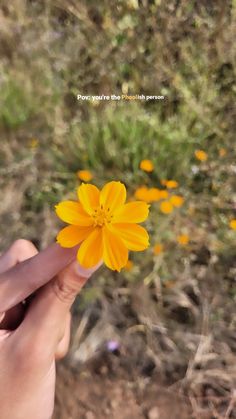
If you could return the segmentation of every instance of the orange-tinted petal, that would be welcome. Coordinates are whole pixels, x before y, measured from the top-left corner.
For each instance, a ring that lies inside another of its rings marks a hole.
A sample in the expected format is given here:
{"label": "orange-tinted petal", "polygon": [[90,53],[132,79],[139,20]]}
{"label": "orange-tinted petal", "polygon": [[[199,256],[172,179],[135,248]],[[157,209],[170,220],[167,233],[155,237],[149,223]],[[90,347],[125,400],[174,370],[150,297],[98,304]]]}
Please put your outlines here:
{"label": "orange-tinted petal", "polygon": [[182,206],[184,202],[184,198],[182,196],[178,195],[174,195],[170,197],[170,200],[171,204],[175,207],[179,207],[178,208]]}
{"label": "orange-tinted petal", "polygon": [[86,268],[90,268],[96,265],[102,258],[103,248],[103,244],[102,229],[100,228],[95,228],[91,234],[84,240],[79,249],[77,254],[77,258],[82,267]]}
{"label": "orange-tinted petal", "polygon": [[166,184],[166,187],[169,189],[174,189],[178,187],[179,185],[177,181],[173,180],[168,180]]}
{"label": "orange-tinted petal", "polygon": [[127,264],[128,256],[128,250],[123,241],[119,236],[111,231],[107,227],[103,227],[103,242],[104,246],[103,253],[103,259],[106,266],[113,270],[120,271],[122,267],[123,267]]}
{"label": "orange-tinted petal", "polygon": [[126,200],[126,190],[125,185],[120,182],[117,181],[113,181],[108,183],[102,188],[100,195],[100,205],[102,205],[104,209],[110,208],[111,213],[112,212],[116,209],[124,204]]}
{"label": "orange-tinted petal", "polygon": [[64,228],[58,233],[57,238],[57,242],[63,247],[69,248],[75,246],[85,239],[93,230],[93,227],[80,227],[72,225]]}
{"label": "orange-tinted petal", "polygon": [[201,150],[196,150],[195,152],[195,156],[198,160],[202,161],[206,161],[208,159],[208,155],[205,151]]}
{"label": "orange-tinted petal", "polygon": [[93,177],[92,173],[88,170],[79,170],[77,173],[78,178],[85,182],[89,182]]}
{"label": "orange-tinted petal", "polygon": [[126,204],[118,208],[118,210],[114,212],[114,217],[112,221],[114,223],[139,223],[145,221],[148,216],[149,210],[149,205],[147,205],[147,203],[140,201],[135,201]]}
{"label": "orange-tinted petal", "polygon": [[171,202],[167,201],[163,201],[160,205],[160,209],[162,213],[166,214],[170,214],[173,210],[173,206]]}
{"label": "orange-tinted petal", "polygon": [[232,219],[231,221],[230,219],[229,225],[231,229],[236,230],[236,219]]}
{"label": "orange-tinted petal", "polygon": [[185,234],[181,234],[183,235],[179,235],[177,238],[177,240],[179,244],[184,246],[188,244],[189,242],[189,236]]}
{"label": "orange-tinted petal", "polygon": [[141,251],[145,249],[149,246],[149,237],[147,231],[143,227],[136,224],[124,223],[116,223],[118,224],[113,224],[108,227],[110,231],[111,231],[115,234],[121,238],[125,245],[129,250],[137,251]]}
{"label": "orange-tinted petal", "polygon": [[145,159],[141,161],[140,164],[140,169],[141,169],[147,172],[152,172],[154,170],[154,166],[152,161],[147,159]]}
{"label": "orange-tinted petal", "polygon": [[82,206],[79,202],[71,201],[64,201],[55,206],[56,213],[61,220],[70,224],[81,226],[88,226],[92,225],[93,221],[91,217],[85,212]]}
{"label": "orange-tinted petal", "polygon": [[85,211],[89,214],[93,213],[94,209],[99,206],[99,200],[100,192],[98,188],[94,185],[90,184],[86,184],[82,183],[82,184],[78,189],[77,194],[78,192],[78,198],[83,207]]}
{"label": "orange-tinted petal", "polygon": [[138,188],[137,188],[134,195],[136,199],[141,200],[146,202],[150,202],[150,197],[149,190],[146,186],[142,186]]}
{"label": "orange-tinted petal", "polygon": [[158,244],[154,245],[153,250],[154,254],[157,255],[158,255],[163,252],[163,245],[160,243],[156,243]]}

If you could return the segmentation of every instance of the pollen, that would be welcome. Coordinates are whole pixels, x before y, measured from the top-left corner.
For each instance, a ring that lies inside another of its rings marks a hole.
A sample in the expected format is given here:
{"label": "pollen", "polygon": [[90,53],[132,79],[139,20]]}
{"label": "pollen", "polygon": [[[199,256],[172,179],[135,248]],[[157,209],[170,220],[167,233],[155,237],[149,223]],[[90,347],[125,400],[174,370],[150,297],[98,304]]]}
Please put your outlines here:
{"label": "pollen", "polygon": [[101,205],[101,206],[94,210],[94,212],[92,216],[93,218],[94,223],[94,227],[99,226],[97,227],[101,227],[112,222],[113,215],[110,213],[110,209],[109,207],[106,209],[103,208],[103,205]]}

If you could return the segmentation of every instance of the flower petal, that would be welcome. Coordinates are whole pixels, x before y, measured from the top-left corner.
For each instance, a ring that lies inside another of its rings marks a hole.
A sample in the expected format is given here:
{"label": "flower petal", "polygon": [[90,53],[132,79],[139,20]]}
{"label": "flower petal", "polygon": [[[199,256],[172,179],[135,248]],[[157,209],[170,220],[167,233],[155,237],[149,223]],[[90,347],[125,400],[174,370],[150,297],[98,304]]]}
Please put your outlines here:
{"label": "flower petal", "polygon": [[103,250],[103,242],[102,229],[100,228],[94,228],[92,233],[84,240],[79,249],[77,254],[77,258],[82,267],[86,268],[90,268],[94,266],[99,263],[99,262],[102,258]]}
{"label": "flower petal", "polygon": [[84,209],[90,215],[99,204],[99,200],[100,192],[98,188],[94,185],[90,184],[86,184],[82,183],[82,185],[77,189],[78,198]]}
{"label": "flower petal", "polygon": [[125,245],[129,250],[137,251],[141,251],[145,249],[149,246],[149,236],[147,232],[143,227],[136,224],[126,223],[117,223],[109,226],[109,230],[110,230],[121,238]]}
{"label": "flower petal", "polygon": [[57,243],[58,243],[63,247],[69,248],[75,246],[85,239],[93,230],[93,227],[80,227],[72,225],[64,228],[58,233],[57,238]]}
{"label": "flower petal", "polygon": [[71,201],[64,201],[55,206],[56,213],[61,220],[70,224],[81,226],[89,226],[93,224],[93,220],[92,219],[84,210],[82,206],[79,202]]}
{"label": "flower petal", "polygon": [[125,185],[120,182],[116,181],[114,181],[107,183],[102,189],[100,195],[100,203],[104,208],[105,209],[110,208],[111,213],[113,211],[117,208],[125,203],[126,199],[126,190]]}
{"label": "flower petal", "polygon": [[143,222],[148,217],[149,209],[149,205],[147,205],[147,203],[140,201],[135,201],[126,204],[118,208],[118,210],[114,212],[114,217],[112,222],[115,223],[136,223]]}
{"label": "flower petal", "polygon": [[113,233],[111,230],[104,226],[103,231],[103,247],[104,245],[103,254],[103,259],[106,266],[113,270],[121,271],[119,270],[126,265],[128,260],[128,250],[125,246],[123,241],[118,235]]}

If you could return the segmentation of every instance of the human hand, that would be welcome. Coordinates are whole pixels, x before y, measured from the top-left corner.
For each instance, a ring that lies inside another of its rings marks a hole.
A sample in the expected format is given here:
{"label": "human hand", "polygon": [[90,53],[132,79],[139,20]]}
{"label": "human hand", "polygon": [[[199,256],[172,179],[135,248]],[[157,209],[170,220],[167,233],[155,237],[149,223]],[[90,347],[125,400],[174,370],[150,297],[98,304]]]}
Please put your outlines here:
{"label": "human hand", "polygon": [[24,240],[17,240],[6,253],[0,256],[0,419],[49,419],[53,415],[55,384],[55,360],[65,355],[68,349],[70,337],[70,309],[76,296],[91,275],[98,267],[87,270],[81,268],[75,260],[77,248],[65,249],[56,244],[39,253],[31,242]]}

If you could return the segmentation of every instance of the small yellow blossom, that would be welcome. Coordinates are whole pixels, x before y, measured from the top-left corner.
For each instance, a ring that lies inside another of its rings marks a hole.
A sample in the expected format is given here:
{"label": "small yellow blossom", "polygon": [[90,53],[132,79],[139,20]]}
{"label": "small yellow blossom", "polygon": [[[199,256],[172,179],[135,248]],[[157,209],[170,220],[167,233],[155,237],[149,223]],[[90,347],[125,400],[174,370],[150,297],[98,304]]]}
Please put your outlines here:
{"label": "small yellow blossom", "polygon": [[177,181],[173,180],[168,180],[166,183],[166,187],[169,189],[174,189],[178,187],[179,186]]}
{"label": "small yellow blossom", "polygon": [[224,157],[225,156],[227,152],[226,149],[222,148],[220,148],[219,151],[219,155],[220,157]]}
{"label": "small yellow blossom", "polygon": [[173,210],[173,206],[171,202],[167,201],[163,201],[162,203],[161,201],[160,208],[161,212],[165,214],[170,214]]}
{"label": "small yellow blossom", "polygon": [[196,160],[197,158],[198,160],[203,162],[207,160],[208,159],[208,155],[205,151],[201,150],[196,150],[195,153]]}
{"label": "small yellow blossom", "polygon": [[32,139],[31,140],[29,144],[29,147],[32,149],[34,149],[38,147],[39,143],[38,139],[34,138]]}
{"label": "small yellow blossom", "polygon": [[184,202],[184,198],[182,196],[178,195],[172,195],[170,199],[170,201],[174,207],[178,207],[178,208],[182,206]]}
{"label": "small yellow blossom", "polygon": [[161,191],[157,188],[151,188],[148,190],[149,198],[149,202],[153,202],[158,201],[161,199]]}
{"label": "small yellow blossom", "polygon": [[128,272],[130,272],[133,268],[134,265],[132,261],[128,259],[128,260],[125,266],[124,265],[124,269]]}
{"label": "small yellow blossom", "polygon": [[85,182],[89,182],[93,177],[92,173],[88,170],[79,170],[77,173],[78,178],[83,181]]}
{"label": "small yellow blossom", "polygon": [[137,188],[135,192],[135,198],[146,202],[149,203],[153,202],[158,201],[161,199],[161,191],[157,188],[149,188],[145,186],[140,186],[142,187]]}
{"label": "small yellow blossom", "polygon": [[163,252],[163,245],[160,243],[156,243],[158,244],[154,245],[153,249],[153,253],[156,255],[158,255]]}
{"label": "small yellow blossom", "polygon": [[140,162],[140,169],[147,172],[152,172],[154,170],[154,166],[152,161],[147,159],[145,159]]}
{"label": "small yellow blossom", "polygon": [[165,179],[163,179],[159,182],[164,186],[166,186],[167,182],[167,180]]}
{"label": "small yellow blossom", "polygon": [[182,234],[178,236],[177,239],[178,243],[183,246],[187,245],[189,242],[189,236],[186,234]]}
{"label": "small yellow blossom", "polygon": [[236,230],[236,219],[232,219],[229,223],[230,228],[234,230]]}
{"label": "small yellow blossom", "polygon": [[149,201],[150,197],[149,190],[146,186],[142,186],[138,188],[137,188],[134,195],[136,199],[146,202],[151,202]]}
{"label": "small yellow blossom", "polygon": [[146,220],[149,210],[149,206],[144,202],[137,201],[126,203],[126,190],[125,185],[118,181],[111,181],[103,186],[100,191],[95,185],[82,183],[77,190],[78,197],[78,201],[65,201],[56,205],[56,213],[61,220],[69,224],[58,233],[57,237],[57,241],[62,247],[69,248],[76,246],[80,244],[77,255],[78,262],[85,268],[90,268],[96,265],[102,260],[109,269],[120,271],[127,263],[129,250],[136,251],[141,251],[146,249],[149,245],[149,237],[147,232],[143,227],[138,224]]}
{"label": "small yellow blossom", "polygon": [[166,190],[160,190],[160,194],[159,192],[160,196],[160,199],[167,199],[169,195],[168,191]]}

